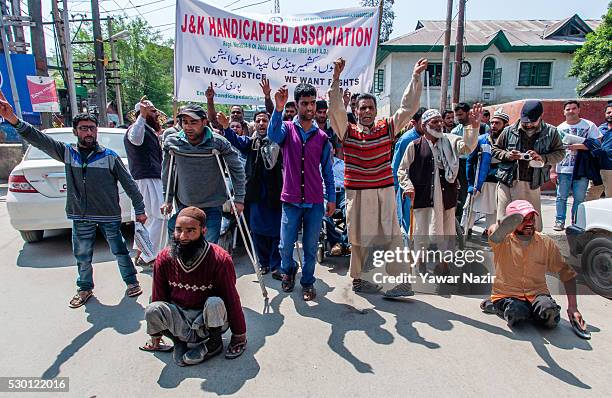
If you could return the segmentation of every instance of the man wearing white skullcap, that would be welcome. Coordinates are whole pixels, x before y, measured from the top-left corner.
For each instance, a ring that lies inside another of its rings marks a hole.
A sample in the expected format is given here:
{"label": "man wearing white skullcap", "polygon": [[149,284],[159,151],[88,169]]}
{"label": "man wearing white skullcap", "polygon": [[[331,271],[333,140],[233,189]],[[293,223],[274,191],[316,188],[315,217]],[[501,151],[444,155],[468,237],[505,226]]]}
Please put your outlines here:
{"label": "man wearing white skullcap", "polygon": [[[507,125],[509,121],[509,116],[500,109],[495,111],[490,121],[490,132],[480,135],[478,140],[477,147],[467,159],[468,198],[465,205],[461,224],[466,232],[469,234],[474,223],[476,213],[486,216],[486,225],[483,232],[483,236],[486,236],[488,227],[496,222],[497,206],[497,198],[496,193],[498,180],[496,176],[499,160],[493,157],[491,151],[493,144],[502,131]],[[466,218],[470,216],[469,222]],[[473,208],[470,213],[470,206]]]}
{"label": "man wearing white skullcap", "polygon": [[431,237],[438,243],[438,249],[442,250],[456,233],[455,224],[455,209],[457,205],[458,192],[457,177],[459,169],[459,156],[471,153],[476,146],[479,127],[482,114],[482,108],[481,104],[475,104],[470,113],[470,125],[466,126],[464,137],[456,135],[443,133],[443,120],[439,110],[431,109],[425,112],[421,118],[425,131],[425,135],[410,143],[404,155],[398,171],[398,177],[399,183],[405,194],[410,197],[414,210],[414,221],[411,226],[415,240],[414,245],[414,250],[428,247]]}

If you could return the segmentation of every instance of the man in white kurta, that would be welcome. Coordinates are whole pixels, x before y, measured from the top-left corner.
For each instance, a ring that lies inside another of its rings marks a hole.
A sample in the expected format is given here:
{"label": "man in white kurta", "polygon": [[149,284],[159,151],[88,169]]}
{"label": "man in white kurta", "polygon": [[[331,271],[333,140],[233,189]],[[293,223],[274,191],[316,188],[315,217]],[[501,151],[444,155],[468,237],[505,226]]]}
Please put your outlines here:
{"label": "man in white kurta", "polygon": [[[471,111],[471,124],[466,127],[464,137],[443,133],[443,120],[441,114],[435,109],[431,109],[425,112],[421,118],[425,131],[424,137],[410,143],[405,153],[398,170],[398,181],[405,195],[409,196],[414,204],[414,219],[411,225],[415,239],[415,249],[419,248],[423,241],[436,237],[450,237],[456,235],[455,223],[456,193],[452,204],[444,205],[443,189],[441,179],[438,174],[443,176],[447,184],[451,186],[456,183],[459,166],[459,156],[473,151],[476,145],[482,111],[482,106],[476,104]],[[432,186],[420,186],[415,189],[414,181],[411,180],[410,169],[418,156],[423,156],[415,149],[418,144],[429,146],[433,159]],[[417,208],[419,198],[430,193],[433,190],[433,200],[430,206]],[[439,243],[444,246],[443,240]],[[444,247],[437,246],[440,250]]]}
{"label": "man in white kurta", "polygon": [[[153,248],[152,255],[148,256],[144,253],[139,254],[136,264],[142,266],[151,265],[158,254],[163,226],[163,216],[159,208],[164,204],[161,177],[161,145],[159,141],[159,135],[162,131],[158,121],[157,110],[150,101],[145,100],[135,105],[135,110],[138,116],[134,124],[129,127],[124,140],[129,161],[130,171],[134,178],[139,190],[143,197],[145,205],[145,211],[149,216],[144,226],[148,231]],[[139,250],[134,240],[134,249]]]}

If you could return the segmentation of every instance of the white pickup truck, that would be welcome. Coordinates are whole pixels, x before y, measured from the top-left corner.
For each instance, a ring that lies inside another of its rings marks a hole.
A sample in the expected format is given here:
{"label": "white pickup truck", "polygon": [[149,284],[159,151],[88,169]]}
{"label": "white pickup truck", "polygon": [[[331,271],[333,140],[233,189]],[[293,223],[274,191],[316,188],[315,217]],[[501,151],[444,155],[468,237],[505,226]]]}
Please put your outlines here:
{"label": "white pickup truck", "polygon": [[581,203],[578,209],[575,224],[566,228],[566,232],[571,254],[580,258],[582,273],[587,284],[594,292],[604,297],[612,299],[612,197]]}

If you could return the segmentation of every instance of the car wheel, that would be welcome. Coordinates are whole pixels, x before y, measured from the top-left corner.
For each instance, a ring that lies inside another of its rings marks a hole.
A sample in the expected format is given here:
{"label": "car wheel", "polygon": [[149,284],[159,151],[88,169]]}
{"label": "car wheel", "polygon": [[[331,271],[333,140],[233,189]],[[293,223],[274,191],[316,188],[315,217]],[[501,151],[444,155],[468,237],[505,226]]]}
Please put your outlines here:
{"label": "car wheel", "polygon": [[319,264],[323,263],[325,256],[325,249],[323,245],[319,244],[316,255],[317,261]]}
{"label": "car wheel", "polygon": [[599,237],[590,241],[586,246],[583,252],[581,260],[585,280],[588,286],[596,293],[607,298],[612,299],[612,239],[607,237]]}
{"label": "car wheel", "polygon": [[44,231],[42,230],[33,230],[29,231],[20,231],[22,238],[25,242],[32,243],[38,242],[42,240],[43,239]]}

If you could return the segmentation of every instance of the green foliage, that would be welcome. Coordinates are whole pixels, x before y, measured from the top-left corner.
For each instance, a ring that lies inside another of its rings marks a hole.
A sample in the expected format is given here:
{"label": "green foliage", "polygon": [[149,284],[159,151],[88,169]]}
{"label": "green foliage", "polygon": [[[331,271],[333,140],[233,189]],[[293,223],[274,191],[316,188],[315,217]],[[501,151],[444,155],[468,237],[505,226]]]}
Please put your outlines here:
{"label": "green foliage", "polygon": [[[383,12],[380,31],[379,40],[381,43],[388,40],[393,30],[393,24],[395,15],[392,8],[395,0],[385,0],[383,7]],[[364,7],[370,7],[379,6],[379,0],[360,0],[360,5]]]}
{"label": "green foliage", "polygon": [[[126,114],[145,95],[160,109],[170,116],[172,115],[173,72],[173,57],[172,40],[164,41],[158,31],[154,30],[147,21],[140,18],[121,18],[113,20],[113,34],[125,30],[131,33],[128,38],[115,41],[115,45],[119,64],[123,110]],[[94,55],[93,44],[81,44],[73,46],[73,60],[78,61],[94,61]],[[91,41],[93,37],[91,23],[85,23],[73,34],[77,41]],[[112,69],[110,44],[105,41],[104,48],[105,59],[109,60],[107,67]],[[108,85],[108,100],[115,100],[114,86]],[[76,64],[74,68],[87,69],[93,69],[93,62],[90,66]],[[103,37],[107,39],[107,32],[105,28]]]}
{"label": "green foliage", "polygon": [[587,35],[586,40],[582,47],[575,52],[569,74],[569,76],[577,77],[579,81],[576,89],[579,93],[591,82],[612,68],[612,2],[609,2],[606,14],[602,16],[602,23],[594,32]]}

